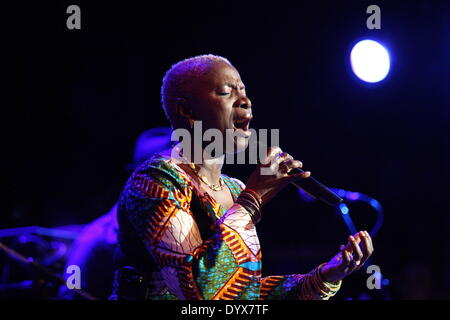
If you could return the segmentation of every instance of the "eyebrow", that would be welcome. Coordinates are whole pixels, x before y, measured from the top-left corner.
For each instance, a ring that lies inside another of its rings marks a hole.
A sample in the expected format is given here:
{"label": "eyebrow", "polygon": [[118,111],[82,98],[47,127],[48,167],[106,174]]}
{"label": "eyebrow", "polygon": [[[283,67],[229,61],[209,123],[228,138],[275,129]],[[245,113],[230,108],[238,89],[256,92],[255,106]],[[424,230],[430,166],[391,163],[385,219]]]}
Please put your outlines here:
{"label": "eyebrow", "polygon": [[[231,83],[226,83],[223,85],[228,86],[236,90],[238,90],[237,86]],[[243,86],[240,86],[240,89],[245,89],[245,85],[241,85]]]}

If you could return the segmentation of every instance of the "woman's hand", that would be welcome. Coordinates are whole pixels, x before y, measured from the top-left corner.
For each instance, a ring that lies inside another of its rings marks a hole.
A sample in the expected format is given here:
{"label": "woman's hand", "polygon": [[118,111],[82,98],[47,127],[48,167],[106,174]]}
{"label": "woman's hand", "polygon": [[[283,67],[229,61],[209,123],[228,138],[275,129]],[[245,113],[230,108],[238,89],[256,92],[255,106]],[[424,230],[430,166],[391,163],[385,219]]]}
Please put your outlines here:
{"label": "woman's hand", "polygon": [[311,174],[308,170],[307,172],[288,175],[289,171],[294,168],[301,168],[302,164],[299,160],[294,160],[292,156],[284,152],[278,147],[271,147],[268,151],[268,153],[266,157],[258,167],[251,175],[246,185],[249,188],[257,192],[261,198],[264,205],[266,203],[271,199],[288,184],[301,179],[308,178]]}
{"label": "woman's hand", "polygon": [[324,280],[328,282],[336,282],[343,279],[355,271],[361,268],[374,251],[371,237],[367,231],[360,231],[353,236],[349,236],[347,246],[342,245],[340,248],[340,252],[321,268],[321,275]]}

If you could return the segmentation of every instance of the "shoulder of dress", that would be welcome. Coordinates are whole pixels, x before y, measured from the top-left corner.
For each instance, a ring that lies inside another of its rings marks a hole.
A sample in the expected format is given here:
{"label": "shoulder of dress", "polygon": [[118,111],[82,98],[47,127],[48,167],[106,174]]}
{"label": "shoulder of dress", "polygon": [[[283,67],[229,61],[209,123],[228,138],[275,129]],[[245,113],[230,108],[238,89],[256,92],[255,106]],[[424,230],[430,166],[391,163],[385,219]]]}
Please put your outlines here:
{"label": "shoulder of dress", "polygon": [[180,178],[186,178],[185,174],[177,164],[171,159],[161,155],[157,154],[143,162],[133,173],[133,175],[139,175],[158,176],[159,174],[163,175],[167,175],[177,179]]}
{"label": "shoulder of dress", "polygon": [[242,190],[245,189],[245,184],[240,180],[236,178],[230,177],[224,174],[222,176],[224,177],[236,185]]}
{"label": "shoulder of dress", "polygon": [[161,188],[170,192],[178,190],[184,193],[189,191],[189,187],[191,183],[189,178],[183,170],[171,159],[162,155],[156,154],[138,166],[129,179],[127,185],[133,187],[139,186],[145,189],[152,187],[157,189]]}
{"label": "shoulder of dress", "polygon": [[159,154],[156,154],[146,160],[142,163],[136,168],[135,172],[143,172],[149,169],[154,168],[152,169],[168,170],[170,171],[173,166],[169,157],[163,156]]}

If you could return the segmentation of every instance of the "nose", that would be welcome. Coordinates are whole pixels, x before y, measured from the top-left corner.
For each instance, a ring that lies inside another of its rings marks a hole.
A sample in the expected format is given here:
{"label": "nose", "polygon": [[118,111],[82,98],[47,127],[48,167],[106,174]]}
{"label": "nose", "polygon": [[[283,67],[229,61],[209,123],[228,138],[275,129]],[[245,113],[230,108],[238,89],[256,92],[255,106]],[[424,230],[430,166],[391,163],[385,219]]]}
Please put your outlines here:
{"label": "nose", "polygon": [[250,99],[247,97],[243,97],[239,100],[238,105],[239,107],[244,109],[248,109],[252,108],[252,104]]}

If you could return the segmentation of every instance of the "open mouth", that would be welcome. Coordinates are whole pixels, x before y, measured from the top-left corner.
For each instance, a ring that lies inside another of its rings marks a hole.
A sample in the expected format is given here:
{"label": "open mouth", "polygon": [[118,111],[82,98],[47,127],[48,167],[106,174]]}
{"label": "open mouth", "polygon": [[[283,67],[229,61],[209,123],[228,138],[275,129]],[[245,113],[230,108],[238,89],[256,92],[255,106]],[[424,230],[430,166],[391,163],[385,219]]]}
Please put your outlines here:
{"label": "open mouth", "polygon": [[235,129],[240,129],[244,131],[248,131],[249,130],[249,126],[250,124],[251,118],[247,118],[243,119],[240,119],[234,120],[233,125]]}

